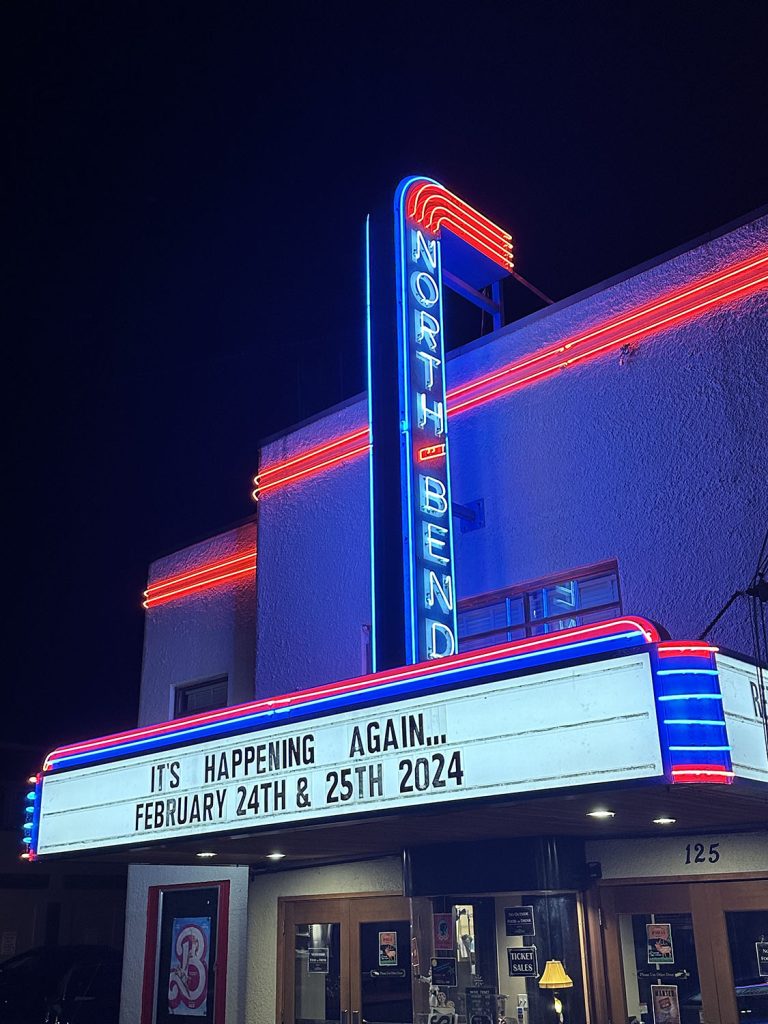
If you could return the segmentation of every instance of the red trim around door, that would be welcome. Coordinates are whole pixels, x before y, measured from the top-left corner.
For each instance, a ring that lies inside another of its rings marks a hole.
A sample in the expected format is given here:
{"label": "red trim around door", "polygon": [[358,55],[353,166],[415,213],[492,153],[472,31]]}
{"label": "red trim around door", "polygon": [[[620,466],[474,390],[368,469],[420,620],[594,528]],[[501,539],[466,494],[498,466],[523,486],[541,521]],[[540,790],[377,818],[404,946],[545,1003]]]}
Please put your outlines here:
{"label": "red trim around door", "polygon": [[230,893],[230,880],[213,880],[182,884],[149,886],[147,900],[147,921],[141,1003],[141,1024],[153,1024],[154,1008],[157,981],[156,972],[159,923],[160,893],[184,889],[209,888],[216,887],[219,891],[218,910],[216,932],[216,960],[213,966],[215,981],[214,1010],[214,1024],[225,1024],[228,947],[228,928]]}

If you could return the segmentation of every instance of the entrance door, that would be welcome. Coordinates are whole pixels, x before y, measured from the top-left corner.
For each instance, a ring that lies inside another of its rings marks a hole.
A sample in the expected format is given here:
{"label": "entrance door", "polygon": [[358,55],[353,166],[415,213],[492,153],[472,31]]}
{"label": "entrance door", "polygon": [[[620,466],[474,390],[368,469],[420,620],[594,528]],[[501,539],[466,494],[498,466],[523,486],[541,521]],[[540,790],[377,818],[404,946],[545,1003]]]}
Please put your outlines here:
{"label": "entrance door", "polygon": [[719,1005],[719,1021],[728,1024],[768,1022],[768,878],[754,881],[733,881],[701,886],[697,909],[702,929],[710,938],[711,955]]}
{"label": "entrance door", "polygon": [[411,1024],[413,1017],[411,998],[410,955],[410,902],[401,896],[345,896],[335,898],[284,900],[280,907],[282,918],[279,999],[279,1020],[285,1024]]}
{"label": "entrance door", "polygon": [[609,1001],[612,1020],[646,1024],[731,1024],[768,1022],[768,886],[763,879],[756,881],[608,886],[601,889]]}

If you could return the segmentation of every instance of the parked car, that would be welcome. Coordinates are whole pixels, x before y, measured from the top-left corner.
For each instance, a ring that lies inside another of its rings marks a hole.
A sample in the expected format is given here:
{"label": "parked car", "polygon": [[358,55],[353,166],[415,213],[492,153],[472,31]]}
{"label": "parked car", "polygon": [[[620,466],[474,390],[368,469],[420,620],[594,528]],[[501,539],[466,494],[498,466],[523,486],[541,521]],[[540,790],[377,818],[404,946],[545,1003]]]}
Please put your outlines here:
{"label": "parked car", "polygon": [[118,1024],[122,960],[121,952],[104,946],[79,945],[73,946],[35,948],[0,964],[0,1024]]}

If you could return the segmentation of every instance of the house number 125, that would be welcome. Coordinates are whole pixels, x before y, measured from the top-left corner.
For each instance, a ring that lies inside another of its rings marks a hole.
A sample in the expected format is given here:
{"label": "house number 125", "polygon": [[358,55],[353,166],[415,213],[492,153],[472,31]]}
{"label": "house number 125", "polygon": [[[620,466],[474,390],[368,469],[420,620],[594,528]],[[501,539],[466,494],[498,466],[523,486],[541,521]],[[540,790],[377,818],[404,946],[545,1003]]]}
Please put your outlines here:
{"label": "house number 125", "polygon": [[719,846],[720,842],[712,842],[707,849],[704,843],[690,843],[685,846],[686,853],[685,864],[688,865],[692,863],[703,863],[708,862],[713,864],[718,862],[720,858]]}

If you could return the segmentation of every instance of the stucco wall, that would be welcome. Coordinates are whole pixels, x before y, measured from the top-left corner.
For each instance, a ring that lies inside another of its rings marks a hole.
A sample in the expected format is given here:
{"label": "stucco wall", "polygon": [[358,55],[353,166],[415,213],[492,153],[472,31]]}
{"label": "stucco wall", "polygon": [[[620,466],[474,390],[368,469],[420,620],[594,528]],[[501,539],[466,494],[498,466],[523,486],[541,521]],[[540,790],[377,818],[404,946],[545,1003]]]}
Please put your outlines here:
{"label": "stucco wall", "polygon": [[[259,503],[259,530],[257,691],[262,696],[358,675],[362,672],[363,626],[370,624],[370,520],[368,502],[368,460],[363,455],[329,472],[306,478],[297,484],[263,496]],[[364,403],[358,402],[335,412],[269,445],[261,455],[265,464],[284,459],[324,440],[345,433],[367,421]]]}
{"label": "stucco wall", "polygon": [[[457,416],[451,425],[455,502],[485,501],[485,528],[472,532],[456,531],[457,593],[463,598],[610,558],[618,559],[624,610],[656,619],[676,637],[696,637],[733,592],[751,579],[768,516],[768,420],[763,409],[768,388],[768,297],[766,292],[726,305],[644,342],[627,358],[610,354]],[[264,696],[357,675],[363,670],[364,626],[370,623],[369,486],[366,456],[263,495],[259,502],[257,595],[250,582],[215,589],[148,611],[140,723],[169,717],[172,683],[199,681],[226,672],[230,677],[230,704],[249,699],[255,691]],[[448,362],[450,387],[494,371],[523,355],[589,328],[756,251],[768,242],[768,218],[764,217],[688,251],[546,310],[461,349]],[[268,465],[366,424],[367,412],[362,396],[264,446],[260,463]],[[256,527],[251,524],[154,563],[151,580],[227,553]],[[738,601],[711,635],[716,642],[749,656],[751,648],[747,607]]]}
{"label": "stucco wall", "polygon": [[402,893],[402,868],[399,860],[390,858],[380,860],[283,872],[258,876],[251,882],[248,915],[248,943],[247,958],[248,966],[246,1004],[248,1009],[247,1024],[274,1024],[276,1003],[278,897],[292,897],[348,893]]}
{"label": "stucco wall", "polygon": [[[451,425],[455,502],[485,501],[486,528],[456,533],[457,591],[461,598],[614,557],[618,559],[624,610],[653,618],[679,638],[697,637],[734,590],[743,588],[751,578],[768,518],[768,421],[763,408],[768,390],[768,298],[765,292],[714,311],[644,342],[627,359],[613,353],[460,415]],[[264,495],[260,502],[260,550],[257,689],[271,694],[360,672],[360,627],[370,619],[368,475],[364,458]],[[763,218],[655,266],[535,315],[460,350],[448,363],[449,387],[494,371],[521,356],[589,328],[756,251],[768,242],[768,218]],[[266,446],[261,457],[266,465],[367,422],[363,398]],[[750,655],[747,607],[738,602],[711,635],[716,642]]]}
{"label": "stucco wall", "polygon": [[160,885],[199,884],[225,880],[230,880],[229,929],[227,979],[226,1024],[241,1024],[245,1017],[246,945],[248,890],[248,867],[195,867],[131,865],[128,874],[125,943],[120,1011],[120,1024],[138,1024],[141,1018],[141,1002],[144,977],[144,961],[146,937],[148,889]]}
{"label": "stucco wall", "polygon": [[[222,675],[228,676],[228,704],[236,704],[253,699],[256,623],[256,589],[254,576],[250,575],[147,609],[146,614],[139,725],[173,718],[173,689],[176,685],[200,682]],[[149,583],[166,579],[224,559],[231,555],[256,546],[256,525],[253,521],[158,560],[150,566]]]}
{"label": "stucco wall", "polygon": [[[768,516],[768,419],[764,409],[768,387],[768,297],[765,292],[713,311],[646,341],[623,364],[616,352],[461,415],[452,428],[454,500],[463,503],[484,497],[486,528],[456,536],[458,593],[463,597],[611,557],[618,559],[624,609],[660,621],[675,637],[696,638],[735,589],[743,589],[754,572]],[[749,255],[768,241],[768,217],[582,300],[476,345],[449,364],[451,385],[477,378],[520,356],[594,326],[682,284]],[[741,602],[723,619],[711,638],[744,653],[750,653],[747,607]]]}

